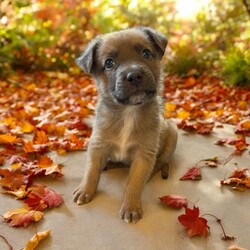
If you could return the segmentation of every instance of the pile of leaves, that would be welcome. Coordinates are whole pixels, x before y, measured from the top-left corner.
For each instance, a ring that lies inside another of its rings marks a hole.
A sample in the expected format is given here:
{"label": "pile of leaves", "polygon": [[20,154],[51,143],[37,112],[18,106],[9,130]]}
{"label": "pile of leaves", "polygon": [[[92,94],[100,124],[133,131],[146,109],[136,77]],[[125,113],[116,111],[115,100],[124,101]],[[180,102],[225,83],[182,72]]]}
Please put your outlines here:
{"label": "pile of leaves", "polygon": [[[57,179],[63,177],[62,169],[62,165],[55,162],[49,155],[51,151],[55,151],[59,154],[65,154],[66,152],[78,150],[85,150],[91,130],[84,122],[83,118],[92,114],[94,109],[93,105],[96,101],[96,89],[89,77],[85,76],[74,79],[67,74],[57,73],[44,73],[38,72],[32,75],[18,74],[7,80],[0,80],[0,167],[0,182],[5,194],[13,195],[15,198],[23,201],[23,207],[12,209],[8,211],[3,215],[3,219],[12,226],[26,227],[32,222],[36,222],[40,220],[44,217],[44,211],[63,204],[63,200],[62,196],[52,189],[43,185],[37,185],[35,180],[44,178]],[[41,238],[38,232],[34,237],[37,241]],[[46,232],[46,237],[50,234]]]}
{"label": "pile of leaves", "polygon": [[[91,77],[85,75],[75,76],[64,73],[54,72],[37,72],[33,74],[25,74],[19,72],[7,79],[0,79],[0,183],[5,193],[23,201],[23,206],[6,212],[3,216],[4,220],[12,226],[27,226],[32,222],[36,222],[44,217],[44,211],[63,204],[62,196],[49,187],[35,184],[37,179],[49,178],[56,180],[63,177],[63,166],[55,162],[50,154],[52,150],[60,154],[64,154],[70,151],[81,150],[86,150],[88,139],[91,133],[91,127],[87,125],[89,118],[94,115],[95,106],[97,101],[97,89]],[[165,89],[163,94],[166,99],[165,110],[165,116],[175,118],[180,129],[207,135],[212,132],[214,127],[223,127],[222,123],[235,124],[236,138],[222,138],[214,144],[234,146],[234,151],[229,157],[245,153],[248,149],[247,137],[250,133],[250,93],[248,89],[224,87],[218,78],[206,76],[196,78],[192,76],[184,78],[173,76],[167,76],[164,81]],[[244,190],[249,188],[249,176],[246,168],[240,168],[226,180],[221,180],[221,185],[229,185],[238,190]],[[181,179],[191,179],[196,180],[202,178],[201,167],[217,167],[219,161],[216,156],[201,161],[190,168]],[[190,210],[185,206],[186,214],[194,213],[200,215],[196,207]],[[209,227],[205,226],[206,230],[200,235],[207,236]],[[39,239],[39,232],[33,238]],[[46,232],[46,237],[50,234]]]}
{"label": "pile of leaves", "polygon": [[[220,78],[213,76],[205,75],[197,78],[193,76],[190,76],[183,78],[171,75],[166,77],[164,81],[165,87],[164,95],[167,101],[165,107],[166,111],[165,113],[166,117],[175,117],[182,120],[189,121],[195,121],[192,129],[188,123],[187,127],[191,130],[199,130],[202,125],[208,127],[221,126],[221,123],[226,123],[236,125],[240,122],[246,119],[249,119],[250,113],[250,88],[230,87],[225,86]],[[247,127],[245,132],[249,131],[250,126],[248,122]],[[180,124],[180,128],[185,127],[185,124]],[[238,132],[242,132],[239,129]]]}
{"label": "pile of leaves", "polygon": [[236,138],[223,138],[215,144],[222,145],[235,145],[235,154],[240,154],[246,150],[248,146],[246,139],[250,134],[250,88],[230,87],[223,85],[222,81],[217,77],[205,75],[198,78],[191,76],[183,78],[175,76],[167,76],[164,81],[165,86],[164,95],[166,99],[165,108],[165,116],[168,118],[176,118],[178,127],[183,130],[190,132],[196,132],[205,135],[210,134],[214,128],[222,128],[224,123],[235,125]]}

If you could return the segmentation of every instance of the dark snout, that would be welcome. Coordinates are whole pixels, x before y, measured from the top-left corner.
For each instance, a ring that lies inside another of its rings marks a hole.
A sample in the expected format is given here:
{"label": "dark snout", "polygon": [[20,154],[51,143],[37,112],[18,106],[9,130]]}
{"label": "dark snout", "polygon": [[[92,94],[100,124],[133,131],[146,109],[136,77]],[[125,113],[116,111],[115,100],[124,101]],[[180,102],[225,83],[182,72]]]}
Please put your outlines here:
{"label": "dark snout", "polygon": [[119,103],[136,105],[141,104],[152,98],[156,93],[157,86],[156,81],[150,69],[144,66],[138,65],[132,65],[128,66],[121,67],[117,70],[115,79],[113,79],[115,88],[113,94],[114,97]]}
{"label": "dark snout", "polygon": [[143,80],[143,76],[142,72],[141,72],[138,70],[130,70],[127,74],[126,78],[127,82],[133,85],[139,85]]}

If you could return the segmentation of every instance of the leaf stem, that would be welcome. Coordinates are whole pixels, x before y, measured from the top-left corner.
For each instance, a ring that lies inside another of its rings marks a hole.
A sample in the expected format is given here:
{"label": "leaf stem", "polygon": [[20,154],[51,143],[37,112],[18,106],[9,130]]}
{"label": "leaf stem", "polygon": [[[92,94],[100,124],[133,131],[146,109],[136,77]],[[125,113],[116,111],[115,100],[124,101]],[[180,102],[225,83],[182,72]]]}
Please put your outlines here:
{"label": "leaf stem", "polygon": [[2,238],[8,246],[10,250],[13,250],[13,248],[8,241],[3,235],[0,235],[0,238]]}
{"label": "leaf stem", "polygon": [[230,154],[223,164],[223,166],[224,168],[226,164],[230,162],[233,158],[234,156],[234,152]]}
{"label": "leaf stem", "polygon": [[210,216],[216,219],[216,222],[219,223],[220,226],[222,230],[223,234],[222,240],[226,241],[231,240],[235,240],[235,237],[233,236],[228,236],[226,233],[221,221],[221,219],[220,219],[216,216],[212,214],[208,213],[204,214],[200,217],[205,216]]}

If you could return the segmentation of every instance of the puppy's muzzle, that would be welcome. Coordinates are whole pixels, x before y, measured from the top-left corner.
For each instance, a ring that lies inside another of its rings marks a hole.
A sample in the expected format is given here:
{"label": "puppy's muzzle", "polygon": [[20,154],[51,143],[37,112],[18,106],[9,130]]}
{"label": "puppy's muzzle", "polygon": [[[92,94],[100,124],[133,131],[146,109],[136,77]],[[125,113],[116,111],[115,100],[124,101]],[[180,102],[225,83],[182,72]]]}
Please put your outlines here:
{"label": "puppy's muzzle", "polygon": [[134,66],[124,68],[117,73],[115,81],[115,88],[113,94],[114,97],[117,102],[124,105],[138,105],[142,104],[153,97],[156,93],[156,82],[154,77],[151,71],[144,67],[137,66],[133,65]]}

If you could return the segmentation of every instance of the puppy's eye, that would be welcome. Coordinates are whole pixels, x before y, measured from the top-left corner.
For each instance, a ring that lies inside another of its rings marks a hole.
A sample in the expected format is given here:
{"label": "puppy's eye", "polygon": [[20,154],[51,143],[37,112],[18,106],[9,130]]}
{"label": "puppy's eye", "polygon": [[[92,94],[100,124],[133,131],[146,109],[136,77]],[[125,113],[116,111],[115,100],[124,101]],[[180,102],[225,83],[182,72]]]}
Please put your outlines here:
{"label": "puppy's eye", "polygon": [[151,52],[149,51],[151,50],[145,49],[142,51],[142,57],[146,59],[150,59],[152,56]]}
{"label": "puppy's eye", "polygon": [[105,69],[109,70],[112,69],[115,65],[115,63],[113,59],[112,58],[108,58],[107,60],[106,58],[105,65]]}

